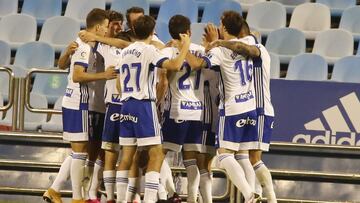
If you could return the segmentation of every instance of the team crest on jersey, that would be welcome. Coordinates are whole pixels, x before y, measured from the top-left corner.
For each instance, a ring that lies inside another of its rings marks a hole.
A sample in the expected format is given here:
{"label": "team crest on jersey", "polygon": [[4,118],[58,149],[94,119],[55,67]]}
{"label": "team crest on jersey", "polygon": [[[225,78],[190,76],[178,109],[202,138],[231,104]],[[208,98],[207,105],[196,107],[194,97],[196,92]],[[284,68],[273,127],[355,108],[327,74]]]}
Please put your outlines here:
{"label": "team crest on jersey", "polygon": [[252,92],[253,91],[248,91],[248,92],[237,95],[235,95],[235,99],[236,103],[246,102],[247,101],[254,98],[254,96]]}
{"label": "team crest on jersey", "polygon": [[71,97],[73,93],[73,89],[69,88],[66,88],[65,95],[65,96],[70,97]]}
{"label": "team crest on jersey", "polygon": [[180,106],[181,109],[190,110],[202,110],[202,102],[200,101],[195,102],[191,101],[181,101]]}

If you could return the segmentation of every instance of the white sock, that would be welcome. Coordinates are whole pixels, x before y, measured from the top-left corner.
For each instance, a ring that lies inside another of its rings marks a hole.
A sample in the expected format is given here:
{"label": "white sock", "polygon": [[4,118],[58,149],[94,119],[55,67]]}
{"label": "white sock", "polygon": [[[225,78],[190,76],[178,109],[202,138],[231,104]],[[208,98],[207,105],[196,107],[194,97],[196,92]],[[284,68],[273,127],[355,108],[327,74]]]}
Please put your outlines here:
{"label": "white sock", "polygon": [[103,173],[103,161],[97,159],[95,163],[93,175],[92,181],[89,192],[89,198],[92,199],[97,199],[97,195],[98,189],[100,185],[102,179]]}
{"label": "white sock", "polygon": [[255,193],[259,194],[260,196],[261,197],[262,197],[262,193],[263,193],[261,184],[260,183],[257,177],[256,176],[255,185]]}
{"label": "white sock", "polygon": [[154,203],[157,201],[157,197],[159,188],[159,181],[160,173],[154,171],[150,171],[145,174],[145,187],[144,202],[147,203]]}
{"label": "white sock", "polygon": [[188,195],[187,202],[196,202],[197,200],[198,190],[200,182],[200,174],[198,168],[196,164],[196,159],[190,159],[186,160],[183,160],[184,165],[186,169],[187,175],[188,186],[187,187],[188,191]]}
{"label": "white sock", "polygon": [[200,188],[199,186],[200,191],[203,201],[203,202],[208,203],[212,203],[212,174],[207,171],[206,169],[202,169],[201,171],[200,169]]}
{"label": "white sock", "polygon": [[159,186],[158,195],[158,199],[161,200],[167,200],[167,193],[164,186],[160,183]]}
{"label": "white sock", "polygon": [[129,170],[121,170],[116,172],[116,179],[117,197],[117,202],[121,202],[126,201],[126,194],[128,182],[128,176]]}
{"label": "white sock", "polygon": [[83,188],[84,193],[83,194],[85,200],[91,199],[89,197],[89,192],[91,185],[93,176],[94,168],[94,164],[96,163],[90,160],[88,158],[85,163],[84,173]]}
{"label": "white sock", "polygon": [[114,170],[110,170],[106,171],[103,171],[103,177],[105,189],[107,196],[107,200],[115,200],[114,195],[114,191],[116,180],[116,171]]}
{"label": "white sock", "polygon": [[249,155],[247,154],[237,154],[236,153],[235,158],[240,165],[243,169],[245,174],[246,179],[253,191],[255,191],[255,181],[256,177],[255,172],[253,168],[249,159]]}
{"label": "white sock", "polygon": [[78,200],[83,199],[82,194],[82,183],[84,176],[84,170],[85,162],[87,157],[87,153],[81,153],[73,152],[72,157],[70,173],[71,178],[72,190],[73,194],[72,198],[75,200]]}
{"label": "white sock", "polygon": [[257,177],[260,183],[263,187],[265,193],[269,203],[275,203],[277,202],[276,197],[273,186],[271,174],[269,170],[266,166],[262,161],[255,163],[254,166],[253,166]]}
{"label": "white sock", "polygon": [[253,194],[253,190],[252,190],[245,177],[245,173],[240,165],[235,159],[233,154],[225,153],[218,155],[219,162],[221,167],[225,169],[230,179],[233,183],[242,193],[244,197],[246,202],[250,199]]}
{"label": "white sock", "polygon": [[168,193],[171,198],[175,192],[175,187],[174,183],[171,168],[165,158],[164,160],[161,167],[160,172],[160,184],[161,184],[167,189],[165,189]]}
{"label": "white sock", "polygon": [[72,158],[71,155],[67,157],[66,158],[61,165],[61,166],[57,175],[53,183],[50,188],[54,189],[57,192],[59,192],[62,187],[70,175],[71,162]]}
{"label": "white sock", "polygon": [[126,201],[128,202],[132,202],[134,199],[135,195],[137,191],[136,185],[137,181],[137,177],[131,177],[133,178],[128,178],[128,184],[126,194]]}

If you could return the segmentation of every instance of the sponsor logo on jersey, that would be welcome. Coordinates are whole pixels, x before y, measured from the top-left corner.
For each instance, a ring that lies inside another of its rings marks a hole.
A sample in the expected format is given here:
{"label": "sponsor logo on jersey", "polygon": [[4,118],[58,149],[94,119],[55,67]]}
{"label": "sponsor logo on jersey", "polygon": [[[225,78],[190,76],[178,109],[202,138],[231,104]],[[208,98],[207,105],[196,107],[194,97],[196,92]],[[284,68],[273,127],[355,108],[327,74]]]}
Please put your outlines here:
{"label": "sponsor logo on jersey", "polygon": [[65,96],[70,97],[71,97],[73,93],[73,89],[69,88],[66,88],[65,95]]}
{"label": "sponsor logo on jersey", "polygon": [[195,102],[191,101],[181,101],[180,103],[180,107],[181,109],[190,110],[202,110],[202,102],[200,101]]}
{"label": "sponsor logo on jersey", "polygon": [[133,122],[134,123],[138,123],[138,117],[130,115],[131,114],[126,115],[122,114],[120,114],[120,122],[129,121]]}
{"label": "sponsor logo on jersey", "polygon": [[246,102],[247,101],[254,98],[254,96],[252,92],[253,91],[248,91],[248,92],[237,95],[235,95],[235,102],[238,103]]}
{"label": "sponsor logo on jersey", "polygon": [[236,127],[241,128],[245,126],[245,125],[249,125],[256,126],[257,121],[254,119],[252,119],[248,117],[245,119],[241,119],[236,122]]}
{"label": "sponsor logo on jersey", "polygon": [[120,114],[118,113],[114,113],[110,116],[110,120],[113,121],[119,121],[120,119]]}

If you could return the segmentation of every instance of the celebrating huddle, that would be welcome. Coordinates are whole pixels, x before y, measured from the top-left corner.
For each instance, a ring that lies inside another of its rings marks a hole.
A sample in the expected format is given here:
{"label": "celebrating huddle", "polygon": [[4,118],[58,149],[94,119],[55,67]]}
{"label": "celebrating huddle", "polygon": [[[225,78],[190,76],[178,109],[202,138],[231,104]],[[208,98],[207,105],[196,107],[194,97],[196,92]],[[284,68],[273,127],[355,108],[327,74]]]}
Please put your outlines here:
{"label": "celebrating huddle", "polygon": [[[256,37],[252,35],[245,20],[236,11],[227,11],[221,16],[219,29],[210,23],[204,30],[203,46],[190,43],[191,28],[189,19],[181,15],[174,15],[169,21],[169,30],[172,40],[165,45],[154,34],[155,20],[150,16],[144,15],[142,8],[132,7],[126,13],[128,30],[122,31],[123,16],[118,12],[93,9],[88,15],[86,21],[86,31],[81,31],[77,40],[71,44],[59,60],[59,68],[69,68],[68,84],[63,101],[63,138],[71,143],[72,153],[64,162],[54,183],[44,194],[44,200],[57,203],[62,202],[59,191],[70,174],[73,195],[72,202],[100,202],[97,195],[101,179],[103,179],[108,202],[115,202],[114,192],[116,187],[116,202],[182,202],[176,192],[169,165],[164,158],[169,151],[181,152],[187,173],[188,189],[187,202],[198,202],[199,195],[204,203],[212,203],[212,183],[211,162],[214,160],[216,166],[225,169],[228,176],[249,203],[259,201],[261,192],[255,188],[264,188],[268,202],[276,202],[270,172],[261,160],[261,151],[268,151],[273,124],[274,112],[270,99],[270,57],[264,46],[258,43]],[[140,195],[140,183],[143,172],[145,175],[144,196],[142,201]]]}

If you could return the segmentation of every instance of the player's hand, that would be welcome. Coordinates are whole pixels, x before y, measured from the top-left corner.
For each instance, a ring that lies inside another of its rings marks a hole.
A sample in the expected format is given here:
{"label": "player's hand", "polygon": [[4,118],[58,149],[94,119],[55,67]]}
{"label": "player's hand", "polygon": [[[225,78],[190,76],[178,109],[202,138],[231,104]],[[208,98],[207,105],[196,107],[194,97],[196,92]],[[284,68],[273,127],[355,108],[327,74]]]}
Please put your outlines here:
{"label": "player's hand", "polygon": [[117,77],[117,73],[115,69],[115,66],[109,66],[104,73],[104,74],[106,80],[115,79]]}
{"label": "player's hand", "polygon": [[181,45],[184,46],[189,46],[191,42],[190,43],[190,38],[188,34],[179,34],[180,36]]}
{"label": "player's hand", "polygon": [[204,36],[206,41],[208,42],[212,42],[219,39],[219,35],[217,27],[214,24],[210,23],[204,28],[205,32]]}
{"label": "player's hand", "polygon": [[78,44],[74,41],[72,42],[68,45],[66,49],[66,53],[67,55],[71,55],[77,50],[78,46]]}
{"label": "player's hand", "polygon": [[83,30],[79,32],[78,35],[82,41],[86,42],[84,43],[92,42],[96,41],[96,35],[85,30]]}

